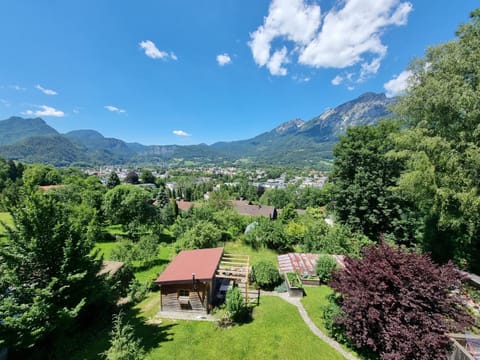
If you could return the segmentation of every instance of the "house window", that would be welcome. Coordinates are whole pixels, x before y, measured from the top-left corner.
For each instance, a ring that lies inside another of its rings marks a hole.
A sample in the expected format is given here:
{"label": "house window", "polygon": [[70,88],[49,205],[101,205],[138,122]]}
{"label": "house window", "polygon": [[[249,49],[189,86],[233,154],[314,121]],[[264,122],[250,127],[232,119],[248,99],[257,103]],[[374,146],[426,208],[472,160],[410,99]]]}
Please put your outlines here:
{"label": "house window", "polygon": [[181,297],[179,296],[184,297],[189,297],[189,290],[186,290],[182,289],[178,291],[178,296]]}

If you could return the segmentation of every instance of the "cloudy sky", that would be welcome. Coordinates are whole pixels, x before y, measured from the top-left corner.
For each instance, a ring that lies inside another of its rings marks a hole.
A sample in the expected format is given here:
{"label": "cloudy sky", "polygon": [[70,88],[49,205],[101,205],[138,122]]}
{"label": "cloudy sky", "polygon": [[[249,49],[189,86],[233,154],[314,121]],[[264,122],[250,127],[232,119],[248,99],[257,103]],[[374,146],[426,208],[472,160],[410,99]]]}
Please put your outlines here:
{"label": "cloudy sky", "polygon": [[199,144],[250,138],[294,118],[308,120],[324,111],[369,91],[384,92],[390,97],[402,92],[408,77],[406,68],[412,59],[422,56],[428,46],[451,40],[458,25],[468,20],[469,12],[479,5],[473,0],[452,1],[354,0],[200,0],[188,2],[173,0],[157,1],[99,0],[66,1],[2,0],[0,8],[0,120],[12,116],[41,117],[60,132],[78,129],[95,129],[106,136],[146,144]]}

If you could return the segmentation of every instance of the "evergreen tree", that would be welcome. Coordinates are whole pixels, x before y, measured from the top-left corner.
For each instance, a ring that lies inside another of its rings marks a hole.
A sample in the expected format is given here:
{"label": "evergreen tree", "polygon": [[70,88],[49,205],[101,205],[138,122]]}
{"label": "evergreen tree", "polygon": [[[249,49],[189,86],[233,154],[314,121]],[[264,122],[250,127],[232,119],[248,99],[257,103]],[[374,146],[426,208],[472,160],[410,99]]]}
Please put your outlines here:
{"label": "evergreen tree", "polygon": [[108,177],[106,185],[107,189],[112,189],[117,186],[120,185],[120,180],[116,172],[114,171],[112,171]]}
{"label": "evergreen tree", "polygon": [[6,343],[13,348],[24,348],[29,347],[57,331],[67,329],[85,307],[98,301],[104,281],[96,275],[100,268],[100,261],[96,259],[97,253],[93,252],[94,217],[89,217],[89,212],[82,210],[76,211],[53,192],[33,193],[23,197],[16,208],[11,211],[15,227],[8,229],[7,241],[0,247],[0,327],[0,338],[6,339]]}

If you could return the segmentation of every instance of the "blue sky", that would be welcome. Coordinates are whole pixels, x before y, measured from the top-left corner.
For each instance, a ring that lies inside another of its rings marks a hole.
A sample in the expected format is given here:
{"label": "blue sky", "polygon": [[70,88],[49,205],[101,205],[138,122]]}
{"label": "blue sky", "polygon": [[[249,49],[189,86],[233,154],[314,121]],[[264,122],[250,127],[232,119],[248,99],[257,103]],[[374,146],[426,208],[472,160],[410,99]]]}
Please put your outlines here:
{"label": "blue sky", "polygon": [[352,99],[367,91],[397,93],[403,88],[408,74],[404,72],[411,59],[422,56],[428,46],[451,40],[459,23],[468,21],[468,15],[478,4],[473,0],[452,1],[350,0],[338,1],[326,0],[203,0],[189,1],[167,0],[86,0],[78,1],[0,0],[0,120],[12,116],[41,117],[60,132],[81,129],[94,129],[106,136],[146,144],[194,144],[245,139],[258,135],[294,118],[309,120],[326,109]]}

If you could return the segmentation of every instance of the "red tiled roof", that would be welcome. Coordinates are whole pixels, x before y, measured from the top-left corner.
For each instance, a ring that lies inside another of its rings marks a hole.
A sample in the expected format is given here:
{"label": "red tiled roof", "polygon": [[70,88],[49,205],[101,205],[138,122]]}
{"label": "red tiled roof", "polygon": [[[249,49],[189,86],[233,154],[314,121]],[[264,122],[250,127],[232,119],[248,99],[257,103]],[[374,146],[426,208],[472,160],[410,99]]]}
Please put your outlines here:
{"label": "red tiled roof", "polygon": [[214,276],[223,253],[223,248],[210,248],[208,249],[186,250],[180,252],[172,261],[155,282],[159,284],[182,282],[192,280],[192,275],[194,272],[196,280],[211,280]]}

